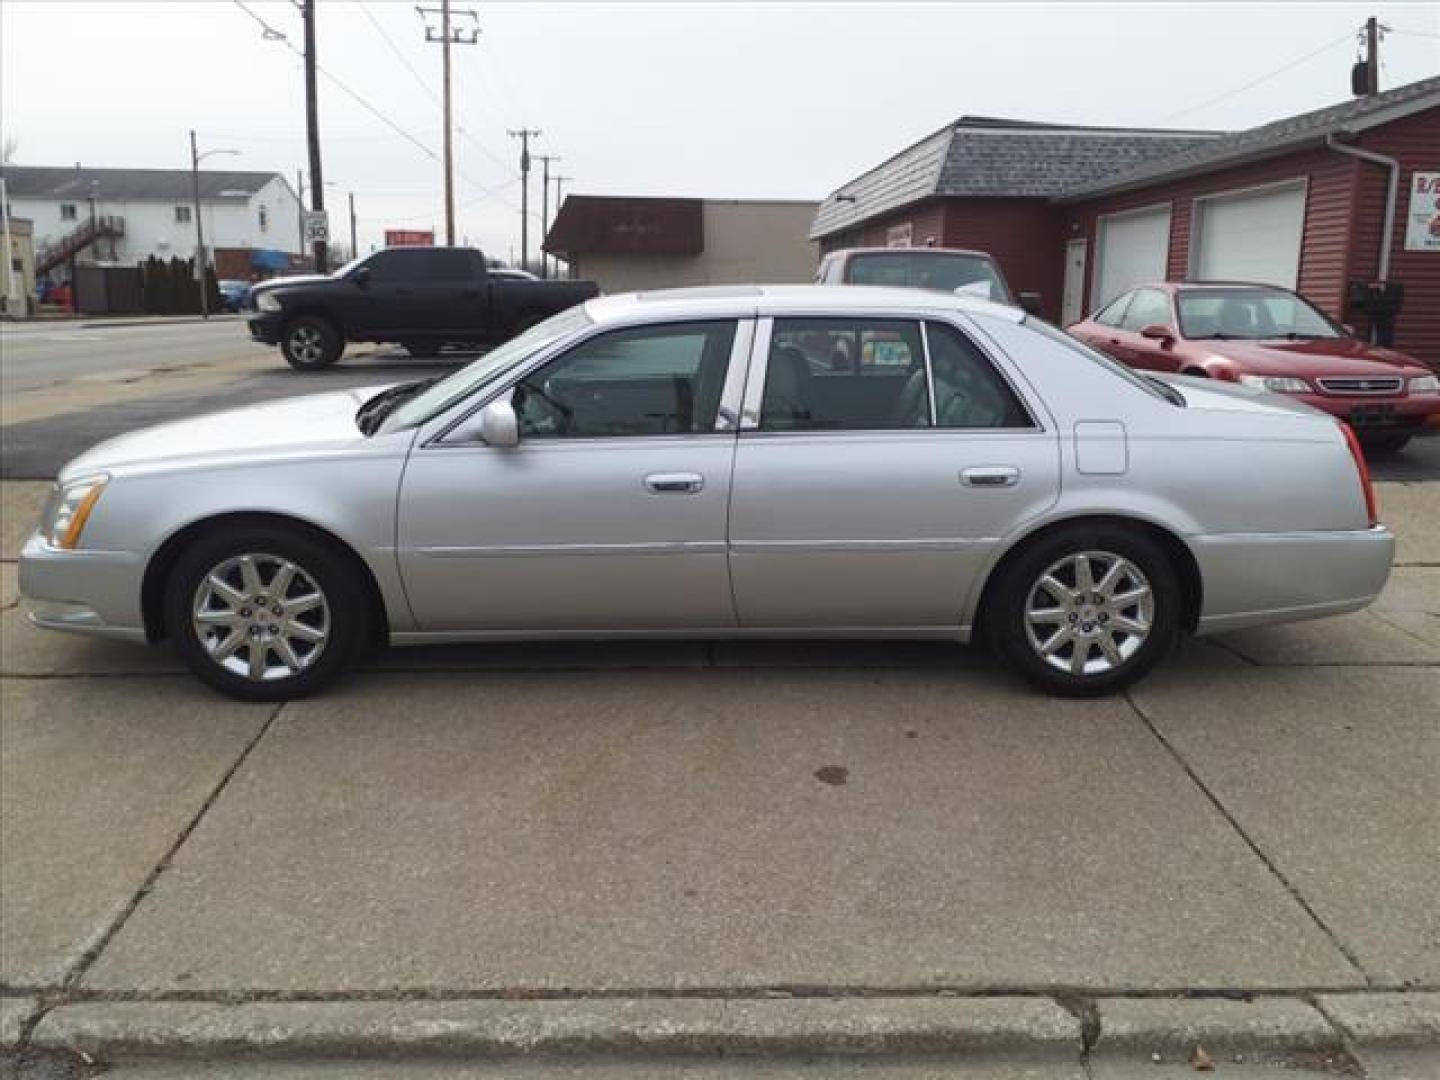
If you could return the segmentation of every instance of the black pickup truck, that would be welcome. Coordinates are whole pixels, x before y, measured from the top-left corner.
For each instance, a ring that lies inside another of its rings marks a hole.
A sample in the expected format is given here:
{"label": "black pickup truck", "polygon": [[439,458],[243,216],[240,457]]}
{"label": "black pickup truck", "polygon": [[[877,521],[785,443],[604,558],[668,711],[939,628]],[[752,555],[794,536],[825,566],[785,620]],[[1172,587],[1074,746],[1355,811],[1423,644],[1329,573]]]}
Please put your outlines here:
{"label": "black pickup truck", "polygon": [[279,345],[290,366],[307,371],[327,366],[339,358],[347,342],[400,342],[412,356],[433,356],[446,344],[485,345],[505,341],[539,321],[599,294],[592,282],[531,280],[490,272],[479,250],[453,247],[401,247],[382,250],[344,266],[333,274],[278,278],[256,286],[245,301],[251,338],[266,345]]}

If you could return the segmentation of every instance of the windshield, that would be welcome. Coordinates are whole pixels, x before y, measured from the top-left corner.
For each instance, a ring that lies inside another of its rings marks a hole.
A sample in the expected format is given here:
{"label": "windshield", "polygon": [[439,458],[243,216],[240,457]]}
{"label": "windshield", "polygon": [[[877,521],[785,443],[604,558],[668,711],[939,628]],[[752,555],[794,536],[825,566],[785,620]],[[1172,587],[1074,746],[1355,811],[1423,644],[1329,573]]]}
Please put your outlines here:
{"label": "windshield", "polygon": [[849,283],[929,289],[947,292],[961,291],[1006,303],[1012,302],[1009,292],[991,260],[987,256],[958,253],[945,253],[922,249],[904,252],[853,255],[849,263],[847,279]]}
{"label": "windshield", "polygon": [[367,255],[354,258],[337,269],[331,272],[331,276],[337,278],[344,277],[366,260],[371,256]]}
{"label": "windshield", "polygon": [[439,414],[486,383],[558,340],[593,324],[582,303],[538,324],[428,388],[394,410],[377,429],[382,433],[415,427]]}
{"label": "windshield", "polygon": [[1253,288],[1182,289],[1176,295],[1182,336],[1192,340],[1215,339],[1336,338],[1343,336],[1336,324],[1300,297],[1283,289],[1257,287]]}

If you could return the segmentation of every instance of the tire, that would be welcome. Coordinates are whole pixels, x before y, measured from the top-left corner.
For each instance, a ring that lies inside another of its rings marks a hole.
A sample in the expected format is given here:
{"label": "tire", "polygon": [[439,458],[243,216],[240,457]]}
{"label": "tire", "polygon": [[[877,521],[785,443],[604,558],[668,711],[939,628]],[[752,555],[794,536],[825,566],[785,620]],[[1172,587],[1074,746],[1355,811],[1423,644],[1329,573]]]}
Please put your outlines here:
{"label": "tire", "polygon": [[441,347],[438,343],[422,342],[403,342],[402,346],[412,358],[433,358],[439,354]]}
{"label": "tire", "polygon": [[1360,436],[1362,448],[1366,453],[1391,454],[1398,453],[1411,441],[1411,435],[1389,435]]}
{"label": "tire", "polygon": [[[205,683],[227,696],[249,702],[282,701],[308,696],[332,684],[351,668],[368,636],[370,617],[366,584],[342,553],[297,529],[264,525],[242,527],[201,537],[181,554],[167,581],[164,599],[165,623],[180,659]],[[284,597],[264,596],[286,564],[294,569]],[[286,620],[286,598],[294,609]],[[305,603],[318,593],[320,603]]]}
{"label": "tire", "polygon": [[[1076,524],[1043,536],[1003,567],[985,606],[983,633],[1007,664],[1032,684],[1059,697],[1094,697],[1118,691],[1140,679],[1172,649],[1178,635],[1183,595],[1179,577],[1164,548],[1144,533],[1118,524]],[[1086,558],[1093,583],[1088,603],[1076,596],[1082,556]],[[1093,597],[1107,594],[1134,599],[1122,606],[1110,599],[1094,604]],[[1118,565],[1116,579],[1106,587],[1105,574]],[[1054,581],[1049,589],[1040,583],[1048,574]],[[1033,615],[1053,613],[1053,618],[1034,620]],[[1145,628],[1143,632],[1129,632],[1129,625]]]}
{"label": "tire", "polygon": [[303,371],[315,371],[335,363],[343,351],[345,342],[342,335],[330,321],[318,316],[304,315],[289,321],[284,328],[281,341],[281,350],[291,367]]}

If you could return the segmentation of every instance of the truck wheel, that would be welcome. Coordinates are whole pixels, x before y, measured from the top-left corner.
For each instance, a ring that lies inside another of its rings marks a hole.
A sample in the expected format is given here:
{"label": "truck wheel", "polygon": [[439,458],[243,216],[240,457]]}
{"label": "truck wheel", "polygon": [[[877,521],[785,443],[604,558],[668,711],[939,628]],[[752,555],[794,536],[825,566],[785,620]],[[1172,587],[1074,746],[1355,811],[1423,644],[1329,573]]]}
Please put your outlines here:
{"label": "truck wheel", "polygon": [[344,340],[336,328],[326,319],[316,316],[301,316],[290,321],[284,329],[281,347],[287,362],[296,370],[313,371],[333,364],[343,352]]}
{"label": "truck wheel", "polygon": [[430,358],[436,356],[440,351],[439,343],[413,341],[415,342],[402,342],[402,345],[410,356],[416,358]]}

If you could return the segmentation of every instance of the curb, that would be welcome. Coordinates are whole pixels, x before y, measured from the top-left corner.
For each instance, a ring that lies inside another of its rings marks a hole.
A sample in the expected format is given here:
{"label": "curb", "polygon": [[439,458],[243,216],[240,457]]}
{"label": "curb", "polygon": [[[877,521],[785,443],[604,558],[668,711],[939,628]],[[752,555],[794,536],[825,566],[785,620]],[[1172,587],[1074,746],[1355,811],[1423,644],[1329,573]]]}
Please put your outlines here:
{"label": "curb", "polygon": [[[80,1053],[102,1062],[120,1059],[504,1059],[535,1055],[603,1058],[953,1056],[1074,1064],[1082,1060],[1190,1062],[1198,1046],[1217,1061],[1346,1061],[1347,1053],[1399,1047],[1440,1048],[1440,993],[1323,994],[1312,1003],[1293,996],[1250,999],[1081,997],[1065,1005],[1046,997],[637,998],[623,999],[263,1002],[86,1002],[58,1005],[42,1015],[24,1043],[35,1050]],[[38,1006],[34,998],[0,999],[6,1048],[14,1047]]]}
{"label": "curb", "polygon": [[102,329],[183,325],[242,321],[237,313],[226,312],[213,315],[207,319],[197,316],[107,321],[80,322],[76,328],[81,329]]}
{"label": "curb", "polygon": [[1316,1002],[1317,1006],[1350,1041],[1352,1045],[1379,1048],[1422,1047],[1440,1047],[1440,991],[1391,994],[1321,995]]}
{"label": "curb", "polygon": [[1097,1057],[1144,1057],[1156,1063],[1187,1062],[1198,1046],[1209,1054],[1238,1060],[1277,1055],[1314,1054],[1337,1055],[1344,1051],[1342,1037],[1317,1008],[1294,998],[1266,998],[1251,1000],[1154,999],[1114,999],[1098,1002],[1099,1033],[1091,1052]]}
{"label": "curb", "polygon": [[561,1001],[363,1002],[254,1003],[234,1005],[194,1003],[84,1003],[57,1007],[44,1015],[30,1036],[32,1048],[81,1052],[99,1060],[132,1057],[194,1058],[251,1057],[431,1057],[502,1058],[541,1054],[623,1057],[753,1055],[1006,1054],[1073,1063],[1082,1052],[1080,1021],[1056,1003],[1042,998],[953,999],[654,999]]}

